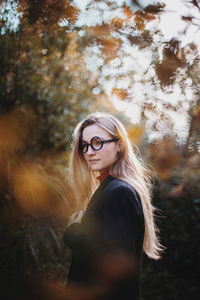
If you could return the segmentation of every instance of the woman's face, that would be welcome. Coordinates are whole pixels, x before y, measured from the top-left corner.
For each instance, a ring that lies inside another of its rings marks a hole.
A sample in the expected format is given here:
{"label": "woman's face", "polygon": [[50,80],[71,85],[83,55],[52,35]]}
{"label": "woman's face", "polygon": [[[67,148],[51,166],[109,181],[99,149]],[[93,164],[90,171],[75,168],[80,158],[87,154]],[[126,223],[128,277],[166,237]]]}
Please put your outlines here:
{"label": "woman's face", "polygon": [[[109,167],[117,160],[117,152],[120,150],[119,145],[119,141],[114,141],[116,142],[105,143],[101,149],[97,151],[93,150],[90,145],[88,148],[88,151],[85,153],[83,155],[87,163],[91,169],[95,171],[100,171],[98,172],[102,173],[110,168]],[[92,138],[96,136],[100,137],[103,141],[104,140],[112,139],[112,136],[105,130],[97,125],[93,124],[94,125],[90,125],[83,129],[82,136],[82,145],[83,143],[87,143],[89,144]]]}

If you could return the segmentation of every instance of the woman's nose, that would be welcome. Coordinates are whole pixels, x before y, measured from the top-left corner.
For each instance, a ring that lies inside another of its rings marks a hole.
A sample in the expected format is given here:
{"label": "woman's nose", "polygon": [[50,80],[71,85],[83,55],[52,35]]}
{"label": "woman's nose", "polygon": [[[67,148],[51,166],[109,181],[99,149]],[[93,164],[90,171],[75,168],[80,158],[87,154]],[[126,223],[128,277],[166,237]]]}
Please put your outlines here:
{"label": "woman's nose", "polygon": [[90,145],[89,144],[87,154],[89,155],[90,154],[94,154],[95,153],[95,149],[94,151]]}

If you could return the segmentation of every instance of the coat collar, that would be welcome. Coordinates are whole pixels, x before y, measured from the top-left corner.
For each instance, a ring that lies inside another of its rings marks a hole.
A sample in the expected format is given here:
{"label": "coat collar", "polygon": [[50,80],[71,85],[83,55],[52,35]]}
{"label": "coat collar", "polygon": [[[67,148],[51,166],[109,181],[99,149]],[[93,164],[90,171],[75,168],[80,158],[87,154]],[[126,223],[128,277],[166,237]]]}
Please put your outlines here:
{"label": "coat collar", "polygon": [[115,179],[112,175],[108,175],[100,185],[94,193],[89,202],[88,207],[91,206],[92,202],[99,197],[102,192],[109,183]]}
{"label": "coat collar", "polygon": [[100,176],[97,177],[97,178],[100,182],[101,185],[102,183],[110,174],[109,170],[104,171]]}

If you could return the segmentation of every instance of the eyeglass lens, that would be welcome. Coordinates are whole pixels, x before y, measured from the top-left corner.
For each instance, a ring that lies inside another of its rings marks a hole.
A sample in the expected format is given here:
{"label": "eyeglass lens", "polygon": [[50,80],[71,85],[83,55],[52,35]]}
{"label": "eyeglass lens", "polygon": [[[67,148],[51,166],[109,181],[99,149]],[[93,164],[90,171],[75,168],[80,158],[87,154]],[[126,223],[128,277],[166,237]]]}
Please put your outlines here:
{"label": "eyeglass lens", "polygon": [[102,147],[103,143],[101,139],[97,137],[93,137],[91,140],[90,144],[84,143],[83,142],[81,150],[83,154],[84,153],[88,151],[89,144],[91,146],[93,150],[100,150]]}
{"label": "eyeglass lens", "polygon": [[100,149],[102,146],[102,140],[100,138],[94,137],[96,138],[92,139],[91,143],[93,148],[96,150]]}

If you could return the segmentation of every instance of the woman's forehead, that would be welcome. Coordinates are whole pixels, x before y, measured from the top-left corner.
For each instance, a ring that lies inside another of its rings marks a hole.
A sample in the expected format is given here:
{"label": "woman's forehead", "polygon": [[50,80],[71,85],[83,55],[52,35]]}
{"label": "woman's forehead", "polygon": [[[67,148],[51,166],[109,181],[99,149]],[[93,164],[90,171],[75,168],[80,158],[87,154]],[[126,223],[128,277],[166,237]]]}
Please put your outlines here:
{"label": "woman's forehead", "polygon": [[83,129],[82,134],[82,140],[87,141],[85,142],[90,142],[91,138],[94,138],[92,137],[97,136],[101,138],[109,138],[111,137],[109,133],[106,130],[95,124],[91,125],[90,125]]}

